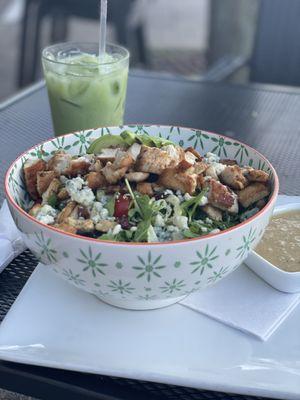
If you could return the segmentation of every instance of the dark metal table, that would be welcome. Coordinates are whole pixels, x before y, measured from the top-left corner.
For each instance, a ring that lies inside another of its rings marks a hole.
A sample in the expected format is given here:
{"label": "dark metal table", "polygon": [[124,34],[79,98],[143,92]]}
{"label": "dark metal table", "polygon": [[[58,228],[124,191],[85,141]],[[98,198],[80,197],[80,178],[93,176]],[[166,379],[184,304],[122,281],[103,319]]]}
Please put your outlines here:
{"label": "dark metal table", "polygon": [[[300,94],[294,91],[266,89],[235,85],[206,83],[134,73],[130,77],[125,123],[154,123],[187,126],[214,131],[239,139],[258,149],[268,157],[278,171],[281,185],[281,193],[300,196]],[[0,387],[45,399],[63,398],[68,399],[136,399],[140,400],[155,399],[197,400],[204,399],[230,399],[249,400],[250,396],[243,396],[198,390],[174,386],[65,371],[40,367],[33,367],[0,361]],[[0,105],[0,151],[1,159],[0,170],[1,188],[3,187],[4,172],[10,163],[23,150],[53,135],[47,97],[43,83],[39,83],[23,93]],[[13,262],[0,276],[0,321],[2,320],[33,270],[37,262],[28,250]],[[1,189],[0,197],[4,197]]]}

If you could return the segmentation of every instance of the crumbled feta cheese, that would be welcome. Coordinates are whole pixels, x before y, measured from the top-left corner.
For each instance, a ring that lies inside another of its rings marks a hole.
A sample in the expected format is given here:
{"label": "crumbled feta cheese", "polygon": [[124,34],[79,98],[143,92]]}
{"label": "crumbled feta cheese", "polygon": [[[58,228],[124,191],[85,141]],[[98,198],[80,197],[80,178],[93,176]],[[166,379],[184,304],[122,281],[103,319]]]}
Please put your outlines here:
{"label": "crumbled feta cheese", "polygon": [[221,231],[219,229],[215,229],[209,232],[212,234],[218,233]]}
{"label": "crumbled feta cheese", "polygon": [[66,184],[66,188],[69,194],[71,195],[72,192],[75,192],[81,190],[84,184],[84,180],[80,177],[77,177],[66,181],[65,184]]}
{"label": "crumbled feta cheese", "polygon": [[54,219],[57,215],[58,213],[59,212],[49,205],[46,204],[40,208],[36,216],[37,220],[45,224],[52,224],[54,223]]}
{"label": "crumbled feta cheese", "polygon": [[216,163],[220,161],[220,156],[219,158],[216,154],[210,152],[206,153],[206,154],[204,158],[204,161],[209,164]]}
{"label": "crumbled feta cheese", "polygon": [[172,236],[170,232],[165,229],[167,228],[161,227],[154,227],[154,230],[156,234],[158,241],[161,242],[170,241],[172,238]]}
{"label": "crumbled feta cheese", "polygon": [[188,193],[185,193],[184,196],[183,195],[185,201],[189,200],[193,197]]}
{"label": "crumbled feta cheese", "polygon": [[102,206],[104,205],[100,202],[94,202],[92,208],[90,212],[90,216],[92,220],[95,224],[100,222],[102,220],[107,220],[112,218],[110,216],[109,218],[109,213],[107,209]]}
{"label": "crumbled feta cheese", "polygon": [[122,228],[120,224],[118,224],[113,228],[112,233],[114,235],[116,235],[122,231]]}
{"label": "crumbled feta cheese", "polygon": [[221,174],[226,167],[227,166],[219,162],[220,161],[220,157],[213,153],[210,153],[210,152],[206,154],[204,158],[204,161],[208,164],[214,169],[215,173],[217,176]]}
{"label": "crumbled feta cheese", "polygon": [[199,203],[200,206],[203,206],[207,204],[208,202],[208,198],[205,196],[204,195],[201,199],[201,201]]}
{"label": "crumbled feta cheese", "polygon": [[173,218],[173,224],[178,227],[178,228],[182,230],[187,229],[188,229],[188,218],[185,216],[181,216],[175,215]]}
{"label": "crumbled feta cheese", "polygon": [[86,187],[79,191],[72,194],[71,197],[72,200],[87,207],[92,206],[90,205],[94,202],[95,198],[93,191],[89,188]]}
{"label": "crumbled feta cheese", "polygon": [[210,218],[207,217],[205,220],[205,223],[210,224],[214,223],[213,222]]}
{"label": "crumbled feta cheese", "polygon": [[172,232],[179,232],[179,228],[178,227],[173,225],[169,225],[168,227],[167,225],[167,231]]}
{"label": "crumbled feta cheese", "polygon": [[147,235],[148,233],[148,242],[158,242],[159,240],[154,229],[151,225],[148,230]]}
{"label": "crumbled feta cheese", "polygon": [[76,177],[66,182],[66,189],[72,200],[87,207],[92,205],[95,199],[94,193],[93,192],[90,188],[86,187],[83,188],[84,183],[85,183],[83,179],[79,177]]}
{"label": "crumbled feta cheese", "polygon": [[138,227],[134,226],[130,228],[130,231],[134,232],[138,229],[136,228]]}
{"label": "crumbled feta cheese", "polygon": [[227,166],[221,163],[214,163],[213,166],[217,175],[219,175],[223,172],[226,167]]}
{"label": "crumbled feta cheese", "polygon": [[201,231],[204,233],[208,232],[208,228],[206,227],[200,227]]}
{"label": "crumbled feta cheese", "polygon": [[164,192],[165,197],[166,196],[171,195],[173,195],[173,194],[172,190],[168,189],[167,188]]}
{"label": "crumbled feta cheese", "polygon": [[178,197],[176,195],[172,194],[173,195],[169,195],[166,199],[166,202],[173,206],[174,211],[174,215],[181,215],[182,213],[182,211],[180,205],[180,201]]}
{"label": "crumbled feta cheese", "polygon": [[155,218],[154,224],[155,226],[159,226],[161,227],[165,226],[165,222],[163,216],[161,214],[157,214]]}
{"label": "crumbled feta cheese", "polygon": [[166,199],[166,202],[174,206],[174,207],[179,205],[180,202],[177,196],[173,194],[169,195]]}

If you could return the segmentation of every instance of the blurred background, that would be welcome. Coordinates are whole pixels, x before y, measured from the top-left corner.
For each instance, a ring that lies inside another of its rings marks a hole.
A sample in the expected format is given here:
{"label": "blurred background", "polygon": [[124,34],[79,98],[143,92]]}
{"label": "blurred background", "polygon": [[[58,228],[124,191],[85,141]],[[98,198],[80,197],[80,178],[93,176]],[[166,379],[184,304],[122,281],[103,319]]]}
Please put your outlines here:
{"label": "blurred background", "polygon": [[[184,76],[189,79],[197,79],[207,81],[229,81],[235,83],[243,83],[293,86],[297,91],[300,84],[300,0],[109,0],[109,18],[108,35],[109,41],[121,43],[130,49],[132,55],[131,68]],[[0,0],[0,101],[41,78],[40,55],[42,48],[51,43],[68,40],[81,41],[98,41],[98,27],[99,0]]]}

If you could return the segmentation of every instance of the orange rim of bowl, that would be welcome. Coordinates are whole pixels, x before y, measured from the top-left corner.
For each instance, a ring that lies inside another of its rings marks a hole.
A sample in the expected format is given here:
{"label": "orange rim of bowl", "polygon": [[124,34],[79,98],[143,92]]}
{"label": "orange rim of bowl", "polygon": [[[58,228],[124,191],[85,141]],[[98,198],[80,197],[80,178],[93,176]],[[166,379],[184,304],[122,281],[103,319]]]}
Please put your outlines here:
{"label": "orange rim of bowl", "polygon": [[[127,242],[104,240],[106,241],[101,241],[101,239],[91,238],[63,231],[50,225],[46,225],[30,215],[17,204],[10,194],[8,186],[8,181],[9,175],[14,165],[23,157],[31,151],[55,139],[57,137],[52,137],[33,146],[22,153],[11,163],[6,172],[5,177],[5,193],[8,200],[14,208],[28,219],[35,223],[62,235],[65,235],[74,238],[103,244],[107,244],[133,246],[161,246],[195,242],[214,237],[225,235],[230,232],[248,224],[263,214],[272,206],[279,191],[279,180],[276,171],[267,158],[256,149],[241,141],[235,139],[235,142],[247,147],[259,155],[269,166],[272,172],[274,180],[274,187],[273,192],[266,205],[254,215],[246,220],[230,228],[224,230],[217,233],[204,235],[196,238],[176,240],[163,242]],[[171,125],[162,125],[134,123],[130,123],[123,126],[130,126],[141,125],[149,127],[156,127],[171,128]],[[216,135],[225,139],[232,140],[230,137],[210,131],[202,130],[206,133]],[[183,129],[187,129],[193,131],[198,131],[201,129],[179,126],[174,126]],[[72,136],[80,131],[76,131],[60,136],[67,137]],[[103,127],[97,127],[95,128],[88,129],[85,131],[100,129]],[[119,128],[119,126],[107,127],[113,129]]]}

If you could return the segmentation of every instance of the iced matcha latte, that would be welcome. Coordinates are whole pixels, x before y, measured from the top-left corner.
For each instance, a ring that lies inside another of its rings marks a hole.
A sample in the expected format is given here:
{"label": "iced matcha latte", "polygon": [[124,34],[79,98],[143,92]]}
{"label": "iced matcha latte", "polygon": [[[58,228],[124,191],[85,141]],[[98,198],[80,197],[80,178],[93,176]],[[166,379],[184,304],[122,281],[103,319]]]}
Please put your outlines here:
{"label": "iced matcha latte", "polygon": [[122,125],[124,112],[126,95],[129,59],[129,54],[126,49],[115,45],[106,45],[106,55],[98,58],[98,44],[87,44],[63,43],[46,48],[43,52],[42,58],[44,73],[46,81],[54,126],[55,134],[59,135],[75,131],[104,126]]}

